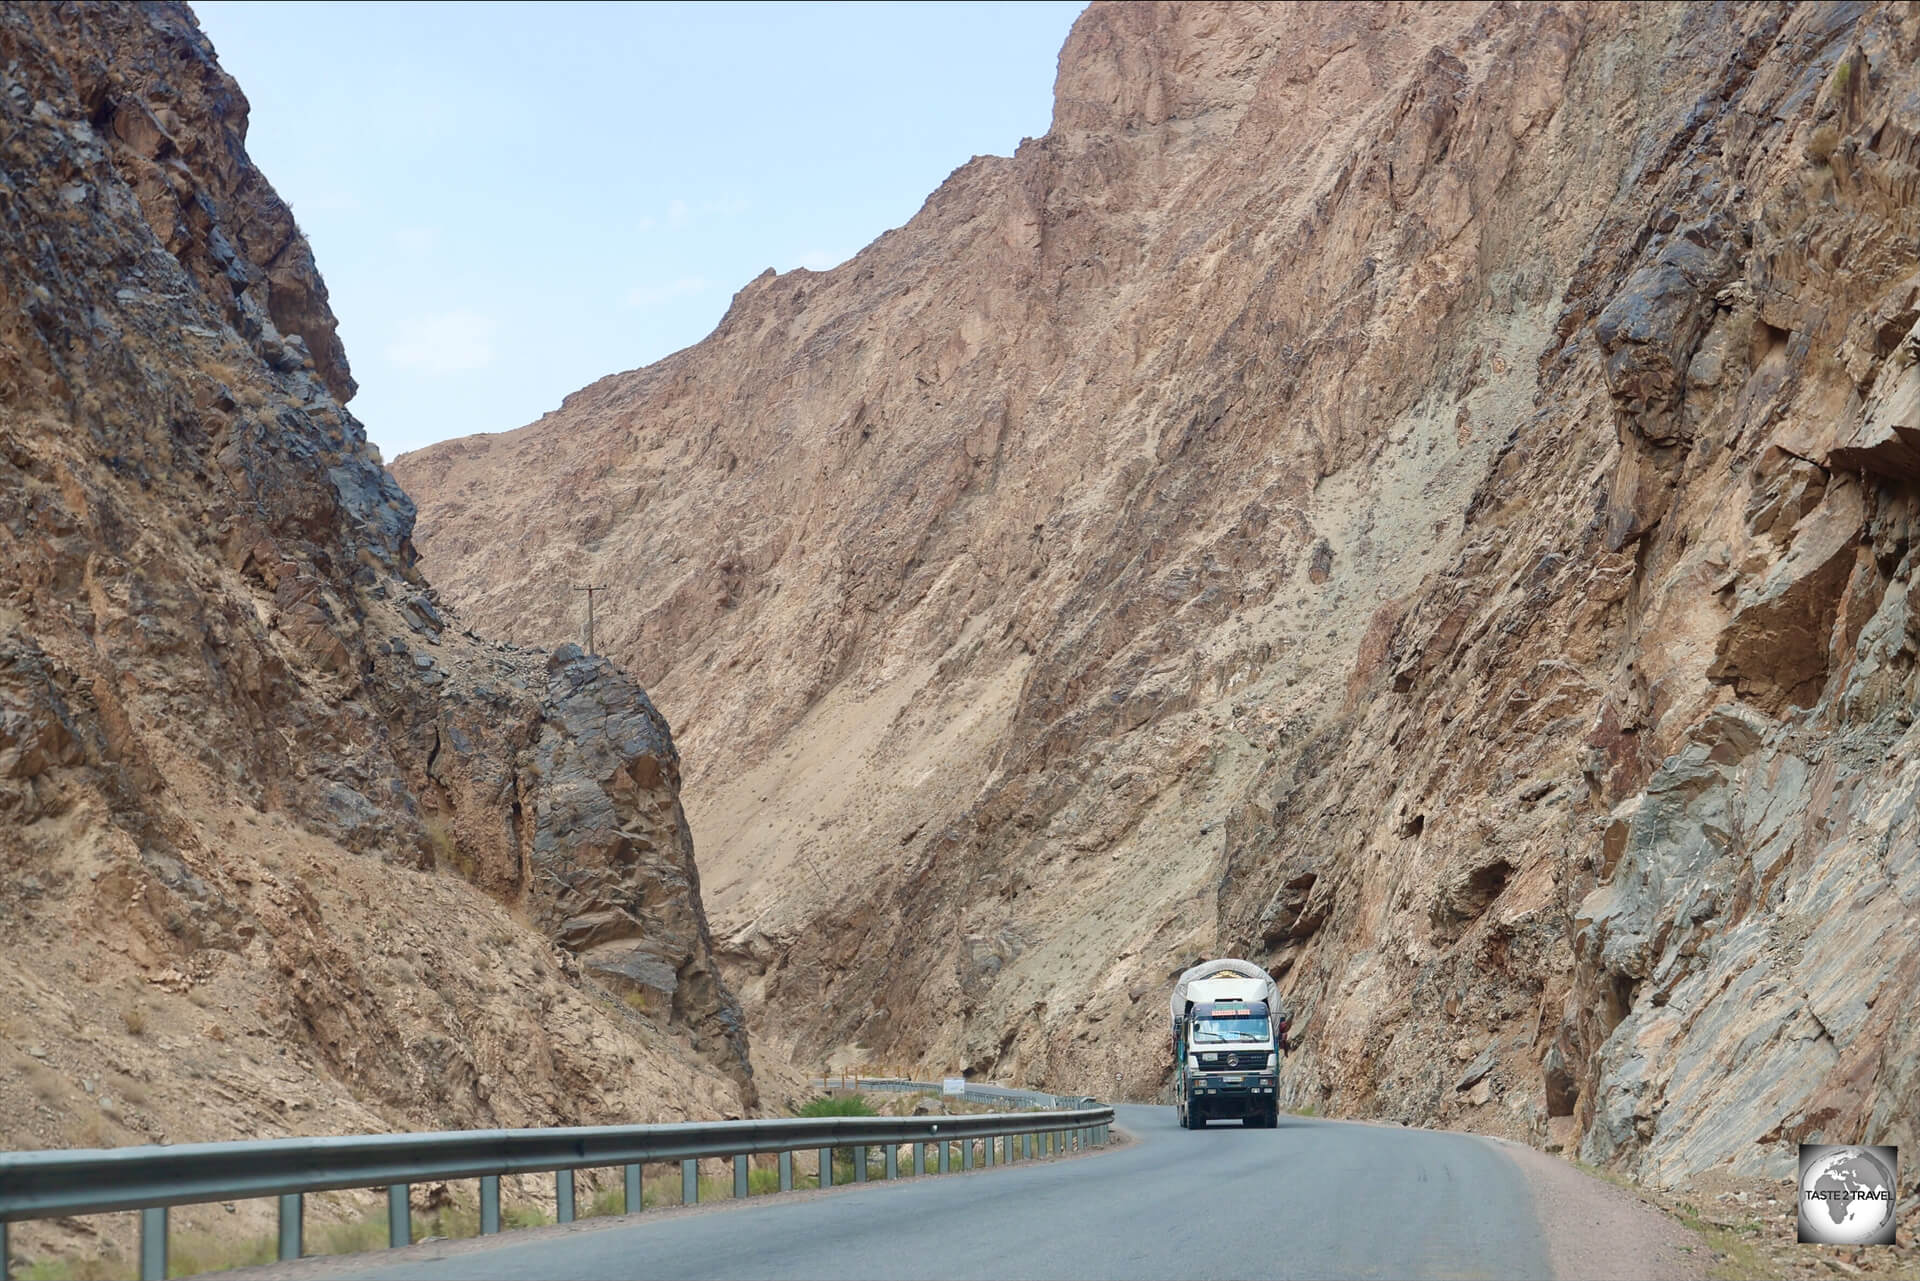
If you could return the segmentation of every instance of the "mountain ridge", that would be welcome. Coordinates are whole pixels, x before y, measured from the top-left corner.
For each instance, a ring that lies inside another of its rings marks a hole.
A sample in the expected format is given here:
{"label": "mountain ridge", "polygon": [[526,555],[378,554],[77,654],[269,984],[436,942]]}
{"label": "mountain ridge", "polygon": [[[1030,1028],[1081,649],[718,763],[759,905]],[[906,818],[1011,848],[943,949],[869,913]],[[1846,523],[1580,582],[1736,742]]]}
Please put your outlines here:
{"label": "mountain ridge", "polygon": [[[306,240],[244,149],[246,102],[184,4],[0,5],[0,681],[0,1144],[36,1148],[736,1114],[758,1105],[742,1012],[718,971],[679,795],[680,759],[665,720],[621,669],[570,646],[535,652],[489,642],[453,624],[414,562],[412,508],[343,404],[354,386]],[[10,1242],[27,1253],[129,1253],[132,1224],[22,1224]],[[264,1225],[271,1211],[250,1203],[231,1221],[218,1206],[182,1210],[187,1228],[226,1232]],[[315,1223],[360,1213],[345,1193],[314,1204]]]}
{"label": "mountain ridge", "polygon": [[1186,961],[1228,951],[1266,962],[1315,1030],[1285,1075],[1291,1103],[1507,1133],[1666,1182],[1714,1165],[1778,1174],[1799,1138],[1865,1126],[1898,1139],[1915,1090],[1903,943],[1868,962],[1820,887],[1852,866],[1886,887],[1859,905],[1861,928],[1891,941],[1910,912],[1914,837],[1910,600],[1914,503],[1901,346],[1911,325],[1915,17],[1895,7],[1094,5],[1065,44],[1053,132],[959,169],[909,222],[833,271],[757,277],[708,339],[645,369],[603,379],[531,428],[406,454],[393,469],[420,501],[422,555],[452,599],[489,626],[528,640],[567,635],[573,612],[554,584],[612,580],[627,594],[601,632],[675,718],[722,944],[762,1042],[802,1063],[869,1058],[1148,1095],[1165,1082],[1164,1041],[1149,998]]}

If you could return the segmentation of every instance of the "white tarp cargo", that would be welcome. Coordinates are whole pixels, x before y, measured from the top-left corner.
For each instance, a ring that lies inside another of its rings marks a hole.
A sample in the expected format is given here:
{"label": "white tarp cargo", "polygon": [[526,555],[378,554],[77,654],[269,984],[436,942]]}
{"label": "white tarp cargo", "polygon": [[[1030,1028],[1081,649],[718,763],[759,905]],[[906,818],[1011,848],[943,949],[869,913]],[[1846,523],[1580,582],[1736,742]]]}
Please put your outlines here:
{"label": "white tarp cargo", "polygon": [[1176,1030],[1184,1017],[1188,1002],[1206,1000],[1258,1000],[1268,1002],[1269,1011],[1278,1012],[1278,986],[1262,967],[1247,961],[1229,958],[1204,962],[1183,972],[1175,984],[1170,1001],[1171,1020]]}

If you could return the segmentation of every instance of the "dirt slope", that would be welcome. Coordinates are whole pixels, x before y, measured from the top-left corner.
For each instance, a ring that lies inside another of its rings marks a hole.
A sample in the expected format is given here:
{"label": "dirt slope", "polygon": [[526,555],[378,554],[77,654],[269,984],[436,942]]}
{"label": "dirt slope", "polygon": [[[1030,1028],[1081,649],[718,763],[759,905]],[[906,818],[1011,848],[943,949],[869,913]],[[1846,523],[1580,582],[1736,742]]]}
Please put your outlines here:
{"label": "dirt slope", "polygon": [[420,504],[423,563],[475,620],[541,644],[576,634],[572,581],[616,584],[600,633],[678,726],[716,922],[757,1034],[803,1061],[861,1057],[1141,1095],[1164,1082],[1163,984],[1194,957],[1231,951],[1268,962],[1310,1030],[1286,1077],[1295,1103],[1478,1127],[1568,1145],[1656,1180],[1717,1164],[1778,1174],[1801,1136],[1915,1141],[1920,782],[1914,730],[1915,343],[1920,20],[1907,6],[1139,5],[1093,6],[1063,48],[1049,135],[959,168],[914,219],[831,272],[760,276],[702,344],[587,387],[520,432],[446,442],[395,462]]}

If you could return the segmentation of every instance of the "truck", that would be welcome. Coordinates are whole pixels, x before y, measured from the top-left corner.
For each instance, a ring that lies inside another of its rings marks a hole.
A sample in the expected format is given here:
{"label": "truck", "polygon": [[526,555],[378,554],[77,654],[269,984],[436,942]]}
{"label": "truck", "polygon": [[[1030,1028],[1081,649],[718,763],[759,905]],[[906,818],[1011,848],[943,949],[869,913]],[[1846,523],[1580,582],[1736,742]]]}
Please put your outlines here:
{"label": "truck", "polygon": [[1291,1048],[1287,1038],[1290,1020],[1281,1010],[1276,983],[1262,967],[1247,961],[1229,958],[1204,962],[1181,973],[1171,995],[1175,1103],[1182,1128],[1201,1129],[1211,1120],[1238,1118],[1245,1126],[1273,1128],[1278,1122],[1277,1080],[1279,1057]]}

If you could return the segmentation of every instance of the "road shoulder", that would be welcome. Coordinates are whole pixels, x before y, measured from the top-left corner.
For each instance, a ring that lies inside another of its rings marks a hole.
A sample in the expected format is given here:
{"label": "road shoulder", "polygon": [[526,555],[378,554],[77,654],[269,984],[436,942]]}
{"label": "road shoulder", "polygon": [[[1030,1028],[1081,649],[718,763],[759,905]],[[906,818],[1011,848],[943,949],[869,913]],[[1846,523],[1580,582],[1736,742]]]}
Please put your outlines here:
{"label": "road shoulder", "polygon": [[1703,1281],[1711,1266],[1712,1250],[1702,1237],[1628,1191],[1588,1174],[1566,1161],[1518,1143],[1492,1139],[1511,1158],[1527,1180],[1554,1275],[1563,1279],[1606,1276],[1631,1276],[1652,1281]]}

